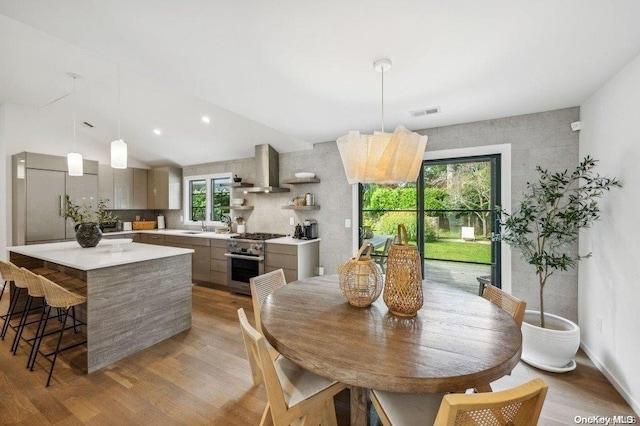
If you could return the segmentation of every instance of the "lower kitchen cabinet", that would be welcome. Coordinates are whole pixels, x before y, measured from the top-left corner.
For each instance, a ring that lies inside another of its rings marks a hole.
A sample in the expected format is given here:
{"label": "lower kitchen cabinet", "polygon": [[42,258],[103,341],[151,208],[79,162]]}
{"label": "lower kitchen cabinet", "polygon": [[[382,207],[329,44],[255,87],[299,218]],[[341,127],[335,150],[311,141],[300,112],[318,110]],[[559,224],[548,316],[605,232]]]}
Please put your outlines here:
{"label": "lower kitchen cabinet", "polygon": [[227,286],[227,266],[225,254],[226,250],[226,239],[214,239],[173,235],[167,235],[147,233],[135,234],[139,237],[139,242],[143,243],[193,249],[192,262],[192,276],[193,280],[203,283],[212,283]]}
{"label": "lower kitchen cabinet", "polygon": [[149,244],[164,245],[165,243],[165,235],[152,234],[148,234],[144,233],[146,234],[139,234],[141,235],[140,242],[143,243]]}
{"label": "lower kitchen cabinet", "polygon": [[194,250],[192,257],[192,279],[199,281],[209,282],[211,278],[210,251],[210,240],[207,238],[201,238],[167,235],[166,234],[164,245],[169,246],[192,249]]}
{"label": "lower kitchen cabinet", "polygon": [[210,251],[211,281],[213,283],[226,286],[227,284],[227,260],[224,254],[227,250],[227,240],[221,239],[212,239]]}
{"label": "lower kitchen cabinet", "polygon": [[319,241],[312,241],[304,244],[294,245],[290,245],[271,243],[267,241],[265,244],[265,272],[270,272],[282,268],[287,282],[291,282],[297,280],[317,275],[319,263]]}

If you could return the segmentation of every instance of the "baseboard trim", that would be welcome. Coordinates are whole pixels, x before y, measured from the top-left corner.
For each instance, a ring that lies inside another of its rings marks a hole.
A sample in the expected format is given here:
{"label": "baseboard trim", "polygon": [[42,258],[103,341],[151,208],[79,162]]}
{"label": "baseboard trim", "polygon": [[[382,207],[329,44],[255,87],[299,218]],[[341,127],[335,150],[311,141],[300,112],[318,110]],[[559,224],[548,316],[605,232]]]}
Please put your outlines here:
{"label": "baseboard trim", "polygon": [[599,371],[603,373],[610,382],[626,401],[634,411],[636,415],[640,414],[640,402],[634,400],[625,388],[619,382],[607,369],[599,360],[591,350],[582,342],[581,342],[580,346],[585,353],[594,364]]}

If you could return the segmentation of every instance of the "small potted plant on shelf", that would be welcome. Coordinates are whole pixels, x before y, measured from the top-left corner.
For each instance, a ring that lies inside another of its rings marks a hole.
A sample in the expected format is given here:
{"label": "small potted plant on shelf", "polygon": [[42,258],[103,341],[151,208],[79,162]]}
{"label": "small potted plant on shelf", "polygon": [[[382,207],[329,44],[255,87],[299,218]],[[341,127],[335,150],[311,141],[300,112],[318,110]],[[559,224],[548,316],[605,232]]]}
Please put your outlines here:
{"label": "small potted plant on shelf", "polygon": [[522,360],[536,367],[555,372],[568,371],[576,367],[574,358],[580,343],[580,331],[577,325],[565,318],[547,313],[544,309],[544,290],[548,279],[555,271],[573,269],[580,260],[591,256],[591,252],[583,255],[571,252],[570,247],[577,241],[580,228],[587,228],[600,217],[597,199],[602,197],[605,191],[621,186],[616,178],[601,177],[593,171],[597,161],[587,155],[573,171],[551,173],[538,165],[536,169],[539,175],[537,182],[529,183],[518,208],[510,214],[500,209],[502,232],[496,238],[520,250],[524,260],[534,268],[538,278],[540,311],[526,311],[522,327],[523,341]]}
{"label": "small potted plant on shelf", "polygon": [[60,212],[65,219],[69,218],[75,223],[76,239],[82,247],[94,247],[98,244],[102,237],[102,223],[108,223],[117,220],[117,216],[106,210],[106,203],[110,200],[106,199],[100,199],[97,205],[97,209],[93,212],[91,205],[86,204],[82,206],[73,203],[68,195],[65,198],[65,206]]}

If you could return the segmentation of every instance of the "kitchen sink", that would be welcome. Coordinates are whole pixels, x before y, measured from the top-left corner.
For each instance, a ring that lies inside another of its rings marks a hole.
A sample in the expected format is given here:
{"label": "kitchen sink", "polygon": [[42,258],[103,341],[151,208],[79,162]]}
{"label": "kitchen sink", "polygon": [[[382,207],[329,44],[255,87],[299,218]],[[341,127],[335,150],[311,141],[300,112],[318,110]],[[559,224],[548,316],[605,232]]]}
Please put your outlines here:
{"label": "kitchen sink", "polygon": [[202,231],[185,231],[181,233],[185,234],[200,234],[204,232]]}

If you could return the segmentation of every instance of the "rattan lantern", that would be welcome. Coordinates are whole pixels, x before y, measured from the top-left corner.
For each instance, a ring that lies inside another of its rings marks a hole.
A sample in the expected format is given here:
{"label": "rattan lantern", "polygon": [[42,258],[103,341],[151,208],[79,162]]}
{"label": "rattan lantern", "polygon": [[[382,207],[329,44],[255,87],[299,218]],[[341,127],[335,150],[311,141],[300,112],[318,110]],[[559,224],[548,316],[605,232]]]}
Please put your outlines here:
{"label": "rattan lantern", "polygon": [[415,316],[423,304],[422,277],[420,263],[420,255],[415,245],[409,245],[407,232],[404,224],[398,225],[398,238],[399,244],[393,244],[390,249],[388,255],[386,277],[383,299],[392,314],[404,317],[410,317]]}
{"label": "rattan lantern", "polygon": [[371,258],[371,253],[373,249],[373,245],[369,243],[362,245],[356,256],[338,267],[340,288],[350,304],[357,307],[368,307],[379,297],[382,292],[383,286],[383,276],[380,267]]}

